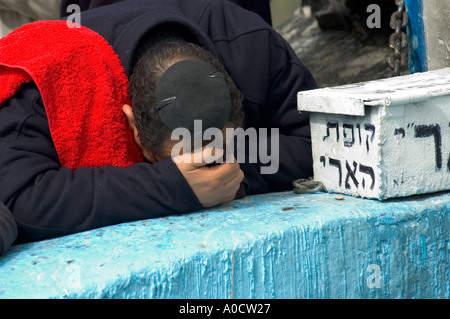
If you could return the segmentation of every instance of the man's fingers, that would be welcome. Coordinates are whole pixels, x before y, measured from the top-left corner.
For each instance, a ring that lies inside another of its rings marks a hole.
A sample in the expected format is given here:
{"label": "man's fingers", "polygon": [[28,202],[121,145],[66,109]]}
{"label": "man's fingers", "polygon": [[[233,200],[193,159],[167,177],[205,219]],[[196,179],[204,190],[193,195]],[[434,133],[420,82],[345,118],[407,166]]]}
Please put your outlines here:
{"label": "man's fingers", "polygon": [[189,153],[185,153],[181,155],[176,156],[171,159],[177,164],[192,164],[193,167],[200,167],[208,165],[216,162],[221,163],[225,160],[223,160],[224,154],[224,150],[215,148],[207,147],[202,150],[197,150],[193,152]]}
{"label": "man's fingers", "polygon": [[239,190],[241,183],[244,177],[243,171],[239,171],[241,172],[231,181],[224,185],[225,190],[226,189],[223,201],[219,204],[223,204],[236,198],[236,195]]}
{"label": "man's fingers", "polygon": [[236,162],[234,163],[226,163],[216,166],[209,168],[214,170],[218,175],[222,177],[221,180],[223,184],[226,184],[231,182],[236,179],[239,179],[242,175],[241,182],[243,178],[243,174],[238,163]]}
{"label": "man's fingers", "polygon": [[240,185],[244,178],[244,174],[242,170],[239,169],[233,177],[225,183],[223,185],[225,189],[229,189],[232,191],[234,191],[234,195],[235,195],[240,186]]}
{"label": "man's fingers", "polygon": [[227,202],[234,199],[244,177],[242,170],[234,157],[232,158],[231,163],[220,163],[223,161],[218,161],[218,165],[208,165],[214,162],[213,160],[222,157],[223,153],[217,152],[217,150],[206,149],[200,152],[189,153],[174,157],[173,159],[200,202],[206,208],[213,207]]}

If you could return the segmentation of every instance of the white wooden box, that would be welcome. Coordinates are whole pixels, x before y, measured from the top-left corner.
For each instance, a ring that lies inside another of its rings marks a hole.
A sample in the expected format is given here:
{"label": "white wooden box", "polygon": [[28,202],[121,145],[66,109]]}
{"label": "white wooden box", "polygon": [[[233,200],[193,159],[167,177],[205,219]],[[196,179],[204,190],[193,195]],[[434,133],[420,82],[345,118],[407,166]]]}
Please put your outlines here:
{"label": "white wooden box", "polygon": [[322,182],[329,192],[345,194],[369,198],[383,199],[450,190],[450,68],[380,80],[302,92],[298,93],[298,107],[301,112],[310,112],[314,170],[314,179]]}

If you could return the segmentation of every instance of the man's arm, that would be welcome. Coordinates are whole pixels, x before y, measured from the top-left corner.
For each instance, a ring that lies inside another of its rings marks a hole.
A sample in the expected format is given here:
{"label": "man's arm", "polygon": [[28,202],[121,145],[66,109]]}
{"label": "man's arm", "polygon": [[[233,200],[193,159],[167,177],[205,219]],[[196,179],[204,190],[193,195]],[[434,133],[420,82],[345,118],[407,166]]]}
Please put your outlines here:
{"label": "man's arm", "polygon": [[[278,154],[279,160],[279,168],[275,174],[265,174],[261,176],[269,183],[270,190],[277,191],[292,189],[292,181],[302,178],[312,177],[312,157],[309,115],[305,113],[300,114],[297,107],[297,93],[304,90],[315,89],[317,85],[310,71],[304,66],[288,43],[277,32],[272,32],[269,38],[269,86],[265,106],[261,108],[262,127],[279,128],[279,136],[270,135],[269,139],[278,140],[277,151],[270,150],[273,143],[268,144],[269,153]],[[260,143],[265,141],[260,138]]]}
{"label": "man's arm", "polygon": [[[257,130],[258,140],[256,151],[252,149],[252,143],[246,143],[246,163],[239,161],[248,181],[247,195],[292,189],[292,182],[300,178],[307,178],[312,176],[312,156],[309,118],[308,114],[300,114],[297,108],[297,95],[298,91],[313,89],[318,87],[310,72],[300,61],[288,44],[274,31],[267,30],[247,35],[233,41],[232,45],[237,48],[234,52],[247,52],[245,56],[228,60],[228,65],[237,70],[233,73],[245,96],[243,107],[246,117],[246,130],[253,128]],[[245,44],[250,42],[263,44],[256,49],[250,48]],[[250,158],[258,159],[257,163],[248,162]],[[236,68],[236,61],[243,63]],[[240,73],[239,68],[245,69]],[[248,154],[255,151],[257,154]]]}
{"label": "man's arm", "polygon": [[[308,69],[304,66],[288,43],[272,28],[257,15],[224,2],[209,2],[209,15],[205,14],[200,26],[207,30],[230,75],[244,95],[243,109],[246,117],[245,129],[254,128],[261,134],[261,129],[267,129],[268,137],[259,134],[258,148],[252,159],[258,157],[258,163],[242,163],[236,155],[248,181],[247,195],[292,189],[292,180],[312,176],[312,162],[309,119],[308,115],[298,113],[296,95],[299,91],[318,88],[316,82]],[[266,166],[260,155],[270,153],[272,137],[275,141],[274,145],[278,151],[279,166],[274,174],[262,174],[262,166]],[[276,131],[271,129],[278,129],[278,136],[271,135]],[[264,152],[266,145],[269,152]]]}
{"label": "man's arm", "polygon": [[15,241],[17,236],[17,227],[14,220],[13,216],[9,210],[4,204],[0,202],[0,258],[6,253],[9,248]]}
{"label": "man's arm", "polygon": [[140,163],[126,169],[113,167],[93,168],[81,168],[74,171],[61,166],[49,132],[48,123],[39,93],[33,84],[27,84],[19,92],[0,109],[0,202],[4,202],[12,212],[19,228],[19,242],[39,240],[73,233],[119,223],[162,216],[192,212],[202,208],[197,198],[173,161],[169,159],[156,164]]}

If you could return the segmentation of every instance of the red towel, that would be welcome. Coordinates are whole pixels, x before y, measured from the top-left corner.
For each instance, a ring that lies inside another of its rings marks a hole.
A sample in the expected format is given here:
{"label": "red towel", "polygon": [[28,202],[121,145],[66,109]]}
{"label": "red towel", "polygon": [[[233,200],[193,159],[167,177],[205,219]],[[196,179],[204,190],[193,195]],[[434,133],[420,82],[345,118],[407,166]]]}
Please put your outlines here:
{"label": "red towel", "polygon": [[72,169],[80,167],[97,167],[108,166],[127,167],[142,160],[142,153],[134,140],[132,132],[128,127],[125,116],[122,111],[123,104],[130,103],[128,92],[128,80],[124,69],[118,56],[104,38],[90,29],[62,21],[39,21],[21,27],[0,40],[0,107],[19,90],[24,83],[34,81],[42,96],[48,118],[50,130],[61,164]]}

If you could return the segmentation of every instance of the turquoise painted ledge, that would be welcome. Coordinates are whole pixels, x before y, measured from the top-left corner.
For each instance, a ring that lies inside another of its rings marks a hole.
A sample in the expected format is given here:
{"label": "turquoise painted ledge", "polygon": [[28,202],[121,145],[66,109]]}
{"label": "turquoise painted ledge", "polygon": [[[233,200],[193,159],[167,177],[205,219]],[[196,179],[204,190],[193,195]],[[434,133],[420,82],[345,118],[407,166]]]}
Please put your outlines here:
{"label": "turquoise painted ledge", "polygon": [[266,195],[249,197],[215,209],[194,214],[122,224],[56,239],[13,247],[5,258],[0,259],[0,298],[255,298],[450,298],[449,266],[450,232],[450,193],[444,193],[383,202],[350,197],[338,200],[331,194],[298,195],[291,193],[277,193]]}

